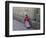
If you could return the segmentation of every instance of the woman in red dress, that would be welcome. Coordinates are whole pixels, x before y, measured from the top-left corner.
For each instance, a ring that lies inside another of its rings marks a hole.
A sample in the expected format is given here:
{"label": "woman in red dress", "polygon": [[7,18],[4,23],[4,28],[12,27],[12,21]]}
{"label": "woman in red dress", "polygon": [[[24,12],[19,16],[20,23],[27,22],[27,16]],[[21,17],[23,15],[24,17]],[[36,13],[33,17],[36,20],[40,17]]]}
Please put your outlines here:
{"label": "woman in red dress", "polygon": [[24,20],[24,22],[27,28],[30,29],[29,19],[28,15],[25,15]]}

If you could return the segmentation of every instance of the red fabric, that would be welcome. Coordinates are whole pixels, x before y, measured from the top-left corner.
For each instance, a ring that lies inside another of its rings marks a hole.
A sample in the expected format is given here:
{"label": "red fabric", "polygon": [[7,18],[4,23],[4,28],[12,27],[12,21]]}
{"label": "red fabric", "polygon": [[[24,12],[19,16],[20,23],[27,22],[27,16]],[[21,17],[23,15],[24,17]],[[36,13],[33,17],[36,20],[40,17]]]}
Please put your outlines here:
{"label": "red fabric", "polygon": [[24,17],[24,22],[27,21],[29,21],[29,17],[27,16]]}

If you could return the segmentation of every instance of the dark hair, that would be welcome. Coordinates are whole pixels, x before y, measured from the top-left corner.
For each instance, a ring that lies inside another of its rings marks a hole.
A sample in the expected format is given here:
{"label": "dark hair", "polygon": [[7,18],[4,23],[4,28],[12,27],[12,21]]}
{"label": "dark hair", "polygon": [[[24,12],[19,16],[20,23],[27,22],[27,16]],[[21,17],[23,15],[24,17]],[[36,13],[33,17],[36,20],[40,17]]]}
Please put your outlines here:
{"label": "dark hair", "polygon": [[24,15],[27,16],[29,15]]}

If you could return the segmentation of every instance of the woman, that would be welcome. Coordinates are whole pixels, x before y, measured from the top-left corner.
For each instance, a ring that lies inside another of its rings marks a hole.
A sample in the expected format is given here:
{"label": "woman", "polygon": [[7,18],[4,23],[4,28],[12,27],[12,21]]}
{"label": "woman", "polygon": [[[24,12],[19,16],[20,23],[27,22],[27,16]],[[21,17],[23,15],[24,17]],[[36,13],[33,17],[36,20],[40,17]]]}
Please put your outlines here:
{"label": "woman", "polygon": [[28,30],[29,29],[30,29],[29,19],[28,15],[25,15],[24,18],[24,22]]}

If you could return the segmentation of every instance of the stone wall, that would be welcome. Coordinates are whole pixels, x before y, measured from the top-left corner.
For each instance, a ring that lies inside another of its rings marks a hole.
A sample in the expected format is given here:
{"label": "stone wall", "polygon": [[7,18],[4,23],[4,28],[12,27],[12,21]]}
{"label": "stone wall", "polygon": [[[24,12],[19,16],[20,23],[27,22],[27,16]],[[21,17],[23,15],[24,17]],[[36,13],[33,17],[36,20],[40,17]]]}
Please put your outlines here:
{"label": "stone wall", "polygon": [[24,22],[24,16],[27,14],[29,16],[32,23],[32,27],[34,28],[38,27],[36,28],[40,28],[40,8],[36,8],[24,7],[13,7],[13,18],[21,22]]}

